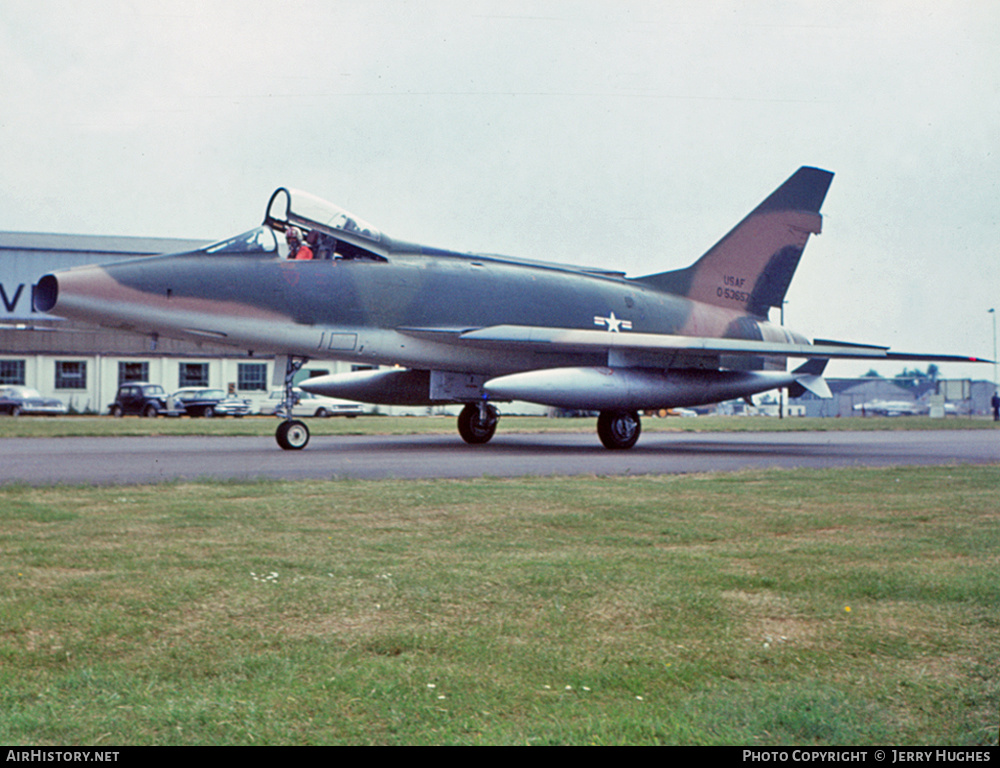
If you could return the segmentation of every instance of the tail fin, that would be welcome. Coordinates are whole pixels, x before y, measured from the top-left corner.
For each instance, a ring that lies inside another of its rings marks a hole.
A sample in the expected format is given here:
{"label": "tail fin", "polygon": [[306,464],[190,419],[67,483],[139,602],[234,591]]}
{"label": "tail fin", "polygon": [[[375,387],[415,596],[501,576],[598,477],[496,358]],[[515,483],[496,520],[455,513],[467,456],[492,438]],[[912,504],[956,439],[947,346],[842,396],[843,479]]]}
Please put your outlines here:
{"label": "tail fin", "polygon": [[770,307],[781,305],[810,234],[820,234],[822,219],[819,212],[834,174],[817,168],[802,167],[689,268],[645,276],[636,279],[658,289],[685,296],[693,300],[748,312],[765,318]]}

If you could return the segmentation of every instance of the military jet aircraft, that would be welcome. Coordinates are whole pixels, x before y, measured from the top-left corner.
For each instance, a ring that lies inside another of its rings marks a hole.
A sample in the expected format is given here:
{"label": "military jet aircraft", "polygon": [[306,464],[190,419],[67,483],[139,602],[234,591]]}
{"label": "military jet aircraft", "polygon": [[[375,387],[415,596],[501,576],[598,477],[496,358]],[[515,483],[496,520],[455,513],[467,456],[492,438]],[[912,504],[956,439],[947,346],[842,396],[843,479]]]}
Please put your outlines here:
{"label": "military jet aircraft", "polygon": [[[498,419],[497,402],[516,400],[600,412],[596,427],[601,441],[609,449],[630,449],[640,436],[640,410],[691,406],[741,397],[776,388],[831,396],[821,374],[829,358],[971,361],[965,356],[896,354],[883,347],[809,339],[768,321],[769,308],[780,306],[809,237],[821,232],[820,208],[834,174],[803,166],[689,268],[630,278],[617,271],[444,250],[396,240],[336,206],[305,193],[281,188],[270,197],[262,227],[199,250],[58,272],[42,277],[35,293],[37,310],[134,332],[191,339],[207,339],[285,358],[285,413],[291,413],[293,378],[309,357],[346,360],[369,369],[311,378],[298,384],[305,391],[338,398],[390,405],[463,404],[457,430],[468,444],[484,444],[494,436]],[[309,441],[308,426],[289,417],[277,428],[276,440],[283,449],[302,449]],[[786,373],[788,356],[806,359],[804,364]]]}
{"label": "military jet aircraft", "polygon": [[874,415],[891,417],[927,414],[930,406],[913,401],[876,399],[868,402],[853,405],[852,410],[858,412],[862,415]]}

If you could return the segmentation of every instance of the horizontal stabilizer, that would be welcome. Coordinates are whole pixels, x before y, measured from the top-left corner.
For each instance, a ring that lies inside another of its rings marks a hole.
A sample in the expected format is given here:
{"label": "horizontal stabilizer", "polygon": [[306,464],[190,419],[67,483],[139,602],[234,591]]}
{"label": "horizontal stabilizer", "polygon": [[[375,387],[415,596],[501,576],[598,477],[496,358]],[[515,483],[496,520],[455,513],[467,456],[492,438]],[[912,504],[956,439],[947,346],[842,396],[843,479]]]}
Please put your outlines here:
{"label": "horizontal stabilizer", "polygon": [[889,352],[884,356],[889,360],[912,361],[949,362],[964,362],[985,363],[990,364],[995,361],[987,359],[970,356],[934,354],[914,353],[899,353]]}
{"label": "horizontal stabilizer", "polygon": [[934,353],[910,353],[890,352],[888,347],[880,346],[856,344],[856,343],[823,339],[817,339],[813,340],[815,345],[825,347],[843,347],[855,350],[866,348],[873,352],[867,359],[876,359],[883,358],[889,360],[943,362],[970,362],[991,364],[992,360],[971,356],[938,354]]}

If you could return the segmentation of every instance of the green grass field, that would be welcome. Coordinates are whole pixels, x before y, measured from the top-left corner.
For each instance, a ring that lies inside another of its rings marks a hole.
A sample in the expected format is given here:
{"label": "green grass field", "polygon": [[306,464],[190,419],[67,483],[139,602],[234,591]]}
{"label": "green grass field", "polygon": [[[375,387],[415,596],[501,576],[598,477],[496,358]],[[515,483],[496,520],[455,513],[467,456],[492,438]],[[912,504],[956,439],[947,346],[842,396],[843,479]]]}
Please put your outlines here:
{"label": "green grass field", "polygon": [[449,481],[194,483],[101,488],[5,486],[0,492],[0,743],[28,745],[231,744],[997,744],[1000,700],[1000,466],[737,473],[726,475]]}

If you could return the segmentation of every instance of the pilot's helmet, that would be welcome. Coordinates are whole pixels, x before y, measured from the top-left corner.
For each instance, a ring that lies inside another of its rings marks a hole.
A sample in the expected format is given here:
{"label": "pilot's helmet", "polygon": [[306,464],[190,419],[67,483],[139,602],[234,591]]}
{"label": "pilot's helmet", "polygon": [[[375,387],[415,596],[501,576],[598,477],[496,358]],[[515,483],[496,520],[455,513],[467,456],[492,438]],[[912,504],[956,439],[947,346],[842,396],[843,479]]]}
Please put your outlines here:
{"label": "pilot's helmet", "polygon": [[293,226],[289,226],[286,231],[286,241],[290,243],[295,242],[301,242],[302,238],[302,233],[298,228]]}

